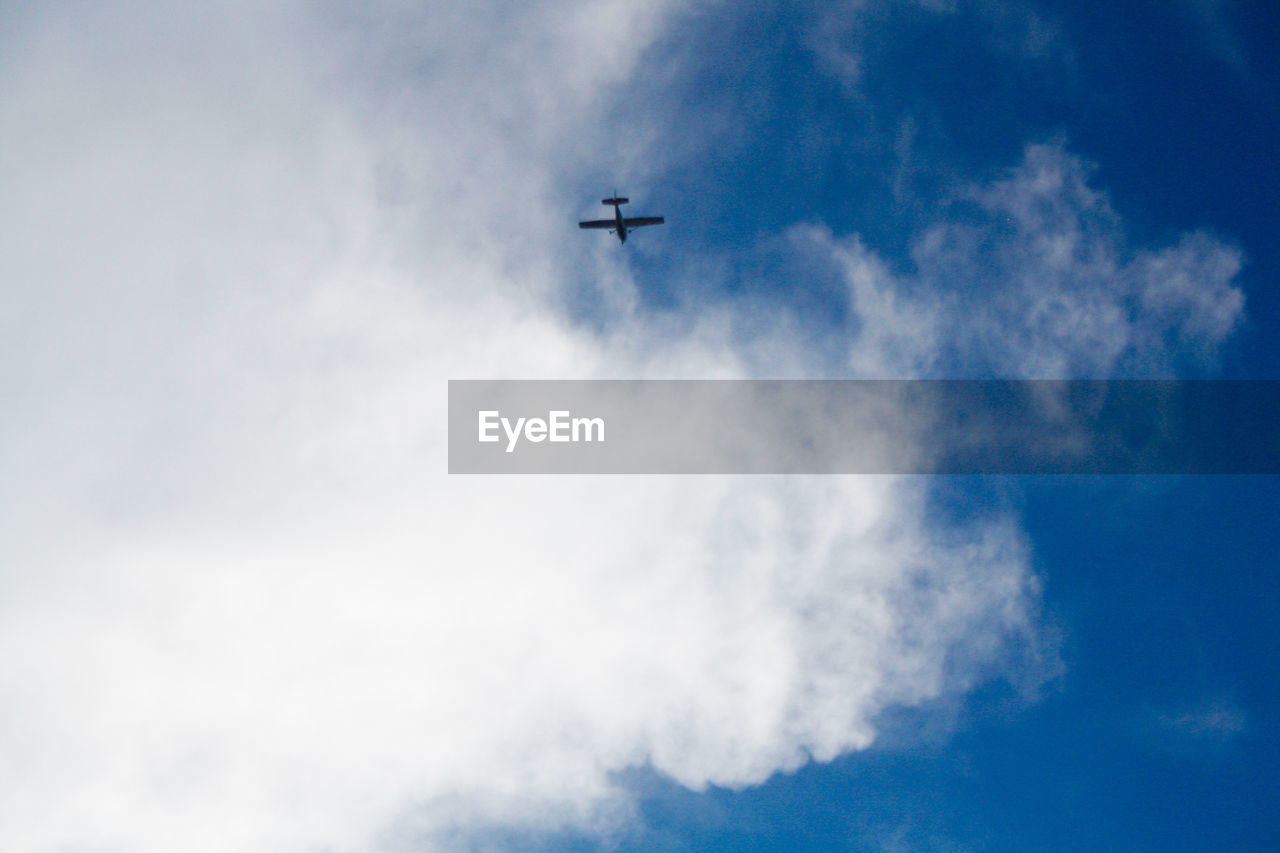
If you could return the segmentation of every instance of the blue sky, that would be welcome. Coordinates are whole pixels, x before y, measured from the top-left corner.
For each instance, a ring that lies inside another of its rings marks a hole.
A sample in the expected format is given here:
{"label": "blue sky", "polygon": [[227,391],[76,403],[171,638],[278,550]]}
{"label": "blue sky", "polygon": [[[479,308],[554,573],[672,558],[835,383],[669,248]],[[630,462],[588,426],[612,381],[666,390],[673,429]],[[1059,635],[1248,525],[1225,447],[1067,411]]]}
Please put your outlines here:
{"label": "blue sky", "polygon": [[[1280,81],[1275,4],[1201,0],[1148,4],[1015,0],[861,0],[773,3],[538,0],[527,4],[221,4],[189,10],[140,1],[106,9],[18,3],[0,13],[0,289],[0,699],[0,846],[17,850],[1124,850],[1273,849],[1280,836],[1265,799],[1278,777],[1274,524],[1280,501],[1273,477],[1038,477],[464,478],[443,473],[448,378],[1278,378]],[[613,188],[667,223],[618,241],[575,228]]]}
{"label": "blue sky", "polygon": [[[817,329],[840,329],[847,320],[848,303],[812,269],[779,261],[766,237],[797,221],[819,221],[838,234],[856,232],[898,268],[911,270],[910,235],[957,180],[982,180],[1008,169],[1028,143],[1053,140],[1091,162],[1090,184],[1105,190],[1136,242],[1164,241],[1182,229],[1203,229],[1242,248],[1247,318],[1209,374],[1162,371],[1137,375],[1273,378],[1278,372],[1275,228],[1280,181],[1271,152],[1280,142],[1278,70],[1267,46],[1280,25],[1275,9],[1259,3],[1182,3],[1154,6],[1053,3],[963,4],[946,14],[907,4],[870,4],[870,25],[851,12],[844,42],[863,62],[856,85],[825,70],[808,25],[792,8],[747,16],[725,8],[690,17],[697,23],[654,51],[657,66],[702,46],[712,55],[693,74],[662,85],[691,124],[698,109],[735,109],[743,121],[708,144],[704,157],[657,180],[656,208],[678,211],[661,249],[637,252],[655,280],[640,287],[658,306],[680,301],[667,284],[688,243],[737,244],[722,298],[759,297],[797,312]],[[1063,641],[1063,673],[1026,705],[999,687],[975,691],[938,733],[928,711],[903,723],[899,741],[774,778],[759,788],[691,793],[644,772],[629,780],[641,794],[647,826],[619,849],[1262,850],[1277,844],[1280,826],[1265,814],[1277,772],[1274,606],[1277,593],[1270,529],[1280,507],[1274,480],[1268,477],[1116,478],[1022,478],[991,484],[960,479],[946,486],[959,513],[996,490],[1023,520],[1045,588],[1043,612]],[[1021,27],[1046,30],[1034,49],[1017,44]]]}

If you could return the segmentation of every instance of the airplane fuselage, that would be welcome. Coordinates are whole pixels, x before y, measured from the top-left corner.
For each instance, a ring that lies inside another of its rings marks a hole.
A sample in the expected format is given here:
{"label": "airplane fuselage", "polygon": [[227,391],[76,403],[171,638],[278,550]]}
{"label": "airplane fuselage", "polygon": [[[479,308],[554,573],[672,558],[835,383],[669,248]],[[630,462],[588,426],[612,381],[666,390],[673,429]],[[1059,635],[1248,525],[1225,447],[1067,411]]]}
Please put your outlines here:
{"label": "airplane fuselage", "polygon": [[625,243],[627,236],[627,232],[624,218],[621,213],[620,204],[614,202],[615,213],[616,233],[621,243]]}

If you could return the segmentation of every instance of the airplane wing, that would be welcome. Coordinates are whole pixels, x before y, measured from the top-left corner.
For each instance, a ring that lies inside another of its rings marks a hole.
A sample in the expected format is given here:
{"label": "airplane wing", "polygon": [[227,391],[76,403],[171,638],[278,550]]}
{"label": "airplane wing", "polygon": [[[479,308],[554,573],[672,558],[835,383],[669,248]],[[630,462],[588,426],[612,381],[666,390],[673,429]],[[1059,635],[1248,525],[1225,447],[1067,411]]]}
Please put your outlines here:
{"label": "airplane wing", "polygon": [[607,220],[603,220],[585,221],[579,222],[579,227],[585,229],[611,229],[616,227],[616,222],[612,218]]}
{"label": "airplane wing", "polygon": [[658,225],[664,223],[664,217],[639,217],[635,218],[628,218],[624,220],[626,228],[632,228],[650,225]]}

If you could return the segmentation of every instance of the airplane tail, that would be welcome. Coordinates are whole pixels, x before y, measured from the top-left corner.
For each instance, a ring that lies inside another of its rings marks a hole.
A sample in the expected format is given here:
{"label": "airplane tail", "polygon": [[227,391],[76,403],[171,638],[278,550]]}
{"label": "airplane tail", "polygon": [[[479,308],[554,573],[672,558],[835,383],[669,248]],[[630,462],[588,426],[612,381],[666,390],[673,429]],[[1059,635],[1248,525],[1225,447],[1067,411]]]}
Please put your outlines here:
{"label": "airplane tail", "polygon": [[615,192],[615,197],[603,199],[601,203],[605,205],[615,205],[615,206],[628,203],[630,199],[623,197],[617,197]]}

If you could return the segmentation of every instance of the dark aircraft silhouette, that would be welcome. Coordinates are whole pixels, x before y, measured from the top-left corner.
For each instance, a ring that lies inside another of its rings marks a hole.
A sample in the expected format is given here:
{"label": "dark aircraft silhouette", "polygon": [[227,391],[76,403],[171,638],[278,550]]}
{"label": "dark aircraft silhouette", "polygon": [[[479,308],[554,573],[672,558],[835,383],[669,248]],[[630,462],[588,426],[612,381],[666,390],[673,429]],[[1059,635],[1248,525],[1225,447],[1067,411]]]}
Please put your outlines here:
{"label": "dark aircraft silhouette", "polygon": [[586,221],[579,222],[579,227],[583,229],[609,229],[611,233],[616,233],[621,243],[625,243],[629,229],[643,226],[663,224],[664,218],[660,216],[656,217],[645,217],[625,218],[621,215],[620,206],[629,202],[628,198],[617,197],[615,190],[614,197],[603,199],[601,203],[605,205],[614,205],[614,219]]}

